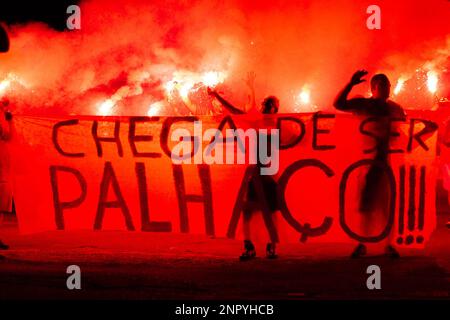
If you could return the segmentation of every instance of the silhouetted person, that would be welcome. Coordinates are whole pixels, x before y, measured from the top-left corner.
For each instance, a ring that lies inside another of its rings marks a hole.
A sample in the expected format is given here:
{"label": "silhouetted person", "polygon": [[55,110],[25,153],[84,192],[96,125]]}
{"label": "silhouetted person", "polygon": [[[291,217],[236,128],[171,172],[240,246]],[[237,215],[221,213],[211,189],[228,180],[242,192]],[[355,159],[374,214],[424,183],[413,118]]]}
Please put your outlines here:
{"label": "silhouetted person", "polygon": [[[444,160],[444,162],[443,166],[444,174],[444,187],[447,191],[447,207],[450,206],[450,163],[448,163],[448,159],[446,164]],[[450,120],[449,118],[446,122],[446,126],[442,139],[443,141],[441,142],[443,146],[450,149]],[[446,224],[446,228],[450,228],[450,219]],[[450,62],[450,57],[449,60]]]}
{"label": "silhouetted person", "polygon": [[[5,29],[0,25],[0,52],[4,53],[9,51],[9,39]],[[10,114],[4,113],[2,109],[0,115],[0,116],[5,118],[6,122],[10,120]],[[0,240],[0,250],[7,250],[9,247]]]}
{"label": "silhouetted person", "polygon": [[[372,98],[359,98],[347,99],[352,87],[359,84],[367,80],[362,79],[368,72],[364,70],[360,70],[355,72],[350,81],[343,90],[338,95],[334,103],[335,108],[339,110],[352,112],[363,115],[367,115],[375,118],[375,130],[377,137],[377,141],[374,158],[380,165],[388,165],[389,161],[389,141],[391,129],[391,118],[397,118],[401,119],[405,117],[403,109],[396,103],[388,99],[390,95],[390,89],[391,85],[386,75],[382,74],[377,74],[373,76],[370,83],[372,94]],[[371,225],[370,218],[377,209],[382,211],[386,215],[383,217],[376,217],[377,220],[388,217],[388,207],[389,197],[384,179],[385,174],[383,168],[377,165],[371,165],[366,175],[359,205],[359,211],[363,214],[362,221],[363,227],[365,232]],[[366,246],[360,242],[355,249],[351,256],[355,258],[365,255],[367,251]],[[399,253],[391,244],[391,240],[389,236],[389,242],[385,249],[386,254],[394,258],[399,257]]]}
{"label": "silhouetted person", "polygon": [[[272,176],[260,174],[260,169],[262,165],[258,160],[256,170],[254,175],[250,180],[247,188],[247,192],[246,196],[248,201],[253,203],[259,201],[255,187],[255,179],[261,179],[263,190],[270,213],[270,219],[272,219],[274,213],[278,210],[277,199],[277,185]],[[256,106],[254,90],[254,83],[255,73],[249,73],[246,82],[249,90],[247,111],[260,112],[264,114],[277,114],[279,107],[279,100],[274,96],[266,97],[262,103],[262,107],[259,111]],[[244,223],[243,222],[244,232],[244,251],[240,257],[243,261],[251,259],[256,256],[256,252],[255,247],[251,239],[250,230],[250,221],[253,214],[257,209],[244,207],[243,211]],[[234,106],[222,97],[214,90],[208,87],[208,93],[215,98],[227,109],[234,114],[245,114],[246,112]],[[277,258],[276,251],[276,244],[277,240],[272,237],[266,247],[266,257],[270,259]]]}
{"label": "silhouetted person", "polygon": [[4,26],[0,25],[0,52],[3,53],[8,52],[9,50],[9,39],[8,35],[6,31],[3,27]]}

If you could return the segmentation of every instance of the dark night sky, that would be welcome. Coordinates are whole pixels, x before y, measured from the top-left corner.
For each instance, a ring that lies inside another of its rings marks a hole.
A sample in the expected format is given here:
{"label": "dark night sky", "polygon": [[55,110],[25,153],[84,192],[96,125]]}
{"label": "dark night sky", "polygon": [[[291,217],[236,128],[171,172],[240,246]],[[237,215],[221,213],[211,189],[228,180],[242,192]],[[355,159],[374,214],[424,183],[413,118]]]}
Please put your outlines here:
{"label": "dark night sky", "polygon": [[75,0],[43,0],[37,1],[13,0],[15,1],[2,0],[0,3],[0,21],[5,22],[8,24],[17,23],[23,23],[33,21],[38,21],[47,23],[52,27],[59,30],[63,30],[66,25],[66,20],[68,16],[66,12],[68,5],[77,4],[81,1]]}

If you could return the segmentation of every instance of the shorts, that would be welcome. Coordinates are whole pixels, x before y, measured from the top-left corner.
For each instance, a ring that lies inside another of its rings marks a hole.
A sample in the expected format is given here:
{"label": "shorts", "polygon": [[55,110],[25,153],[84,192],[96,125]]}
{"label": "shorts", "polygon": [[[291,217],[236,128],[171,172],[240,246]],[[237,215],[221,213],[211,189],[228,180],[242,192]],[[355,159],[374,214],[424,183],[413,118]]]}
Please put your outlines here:
{"label": "shorts", "polygon": [[277,184],[274,179],[270,176],[266,175],[261,175],[257,174],[252,177],[249,182],[247,194],[248,201],[258,202],[258,197],[255,186],[256,179],[260,179],[262,185],[265,198],[269,208],[271,212],[278,210],[277,193]]}

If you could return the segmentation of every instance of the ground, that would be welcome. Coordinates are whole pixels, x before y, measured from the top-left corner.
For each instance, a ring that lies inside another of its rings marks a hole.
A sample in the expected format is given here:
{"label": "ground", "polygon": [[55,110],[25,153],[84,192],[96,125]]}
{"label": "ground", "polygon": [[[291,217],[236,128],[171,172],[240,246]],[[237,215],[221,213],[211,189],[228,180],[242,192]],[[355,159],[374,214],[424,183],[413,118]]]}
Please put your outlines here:
{"label": "ground", "polygon": [[[20,235],[14,220],[4,222],[0,228],[1,238],[11,246],[10,250],[0,252],[0,299],[221,299],[358,299],[362,298],[403,299],[450,299],[450,247],[448,243],[450,231],[444,226],[450,217],[440,213],[437,229],[424,250],[402,250],[402,259],[394,260],[381,256],[374,256],[352,261],[348,256],[354,245],[348,244],[286,244],[279,247],[280,259],[268,260],[263,257],[247,262],[238,262],[237,255],[241,250],[241,242],[227,239],[213,239],[203,236],[145,233],[105,232],[49,232],[31,235]],[[66,267],[72,264],[80,266],[82,274],[82,290],[69,291],[66,287]],[[372,264],[380,265],[382,273],[382,290],[368,290],[366,286],[366,268]],[[263,248],[259,247],[259,254],[264,253]]]}

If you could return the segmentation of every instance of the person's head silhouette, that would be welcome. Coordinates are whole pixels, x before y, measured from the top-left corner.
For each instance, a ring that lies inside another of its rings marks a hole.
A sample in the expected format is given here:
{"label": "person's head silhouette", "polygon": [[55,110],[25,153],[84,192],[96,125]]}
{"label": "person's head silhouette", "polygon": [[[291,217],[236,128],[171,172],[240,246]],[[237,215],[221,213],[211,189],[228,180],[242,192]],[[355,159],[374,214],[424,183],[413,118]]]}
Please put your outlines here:
{"label": "person's head silhouette", "polygon": [[386,100],[389,98],[390,94],[390,90],[391,86],[390,82],[388,78],[385,74],[377,74],[372,77],[371,82],[371,87],[372,95],[375,99]]}
{"label": "person's head silhouette", "polygon": [[0,25],[0,52],[8,52],[9,50],[9,40],[8,35],[6,31],[3,27],[4,26]]}
{"label": "person's head silhouette", "polygon": [[262,113],[267,114],[274,114],[278,112],[279,106],[279,100],[277,97],[273,96],[267,96],[262,103]]}

